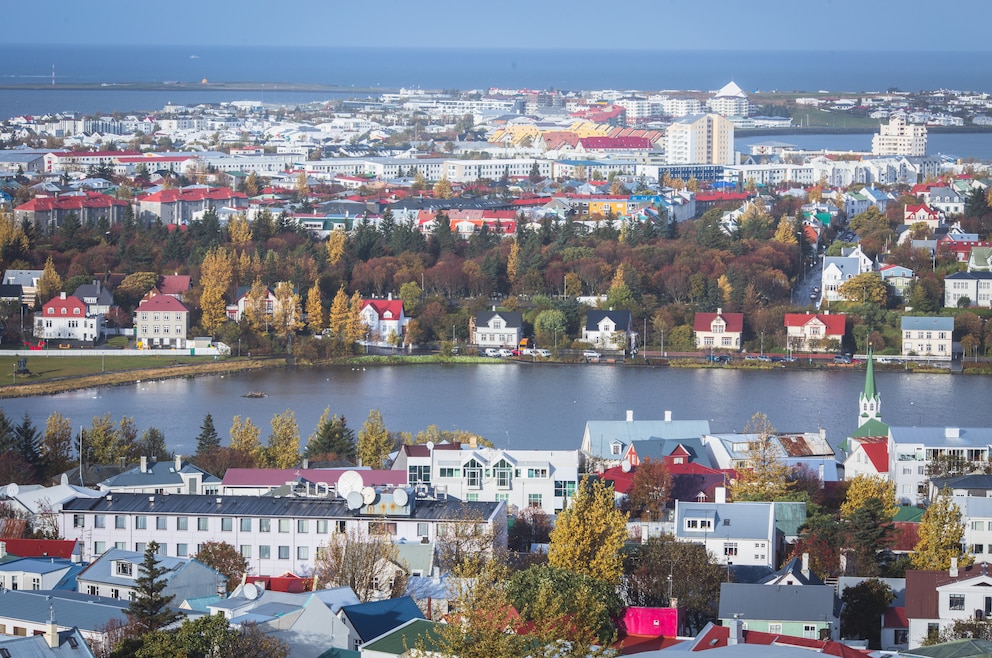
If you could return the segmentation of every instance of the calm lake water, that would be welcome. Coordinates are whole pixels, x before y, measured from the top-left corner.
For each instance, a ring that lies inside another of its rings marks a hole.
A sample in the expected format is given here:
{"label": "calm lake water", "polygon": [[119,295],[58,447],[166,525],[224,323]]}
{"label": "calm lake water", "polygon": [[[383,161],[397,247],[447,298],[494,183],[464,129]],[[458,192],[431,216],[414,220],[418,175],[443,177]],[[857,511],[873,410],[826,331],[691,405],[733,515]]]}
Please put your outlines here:
{"label": "calm lake water", "polygon": [[[288,409],[296,414],[304,444],[325,407],[342,416],[357,432],[373,407],[379,409],[389,430],[415,432],[434,424],[445,430],[461,429],[478,433],[502,447],[545,449],[577,449],[587,420],[624,419],[626,410],[633,410],[635,419],[661,419],[669,409],[675,419],[709,419],[714,432],[741,431],[755,412],[764,412],[778,430],[793,432],[826,430],[829,442],[836,447],[856,426],[857,400],[864,383],[864,371],[695,369],[598,365],[494,364],[304,368],[280,369],[224,376],[143,382],[130,386],[86,390],[50,396],[0,401],[3,411],[16,420],[26,411],[42,429],[47,416],[56,409],[77,425],[89,425],[93,417],[109,411],[113,417],[131,416],[142,430],[155,426],[165,433],[170,448],[182,454],[192,453],[203,417],[210,412],[225,443],[233,416],[251,417],[267,437],[271,417]],[[992,378],[955,375],[921,375],[895,371],[876,373],[884,420],[893,425],[926,426],[992,426]],[[254,400],[242,397],[248,391],[264,391],[268,397]]]}

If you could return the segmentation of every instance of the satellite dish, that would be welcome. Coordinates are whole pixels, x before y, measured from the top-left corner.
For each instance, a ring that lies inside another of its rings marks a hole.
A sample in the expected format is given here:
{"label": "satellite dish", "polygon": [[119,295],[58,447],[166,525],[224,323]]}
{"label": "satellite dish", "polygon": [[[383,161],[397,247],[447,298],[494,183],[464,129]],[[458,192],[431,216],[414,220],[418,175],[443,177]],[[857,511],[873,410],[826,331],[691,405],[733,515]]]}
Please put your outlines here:
{"label": "satellite dish", "polygon": [[361,508],[363,503],[363,497],[361,491],[350,491],[346,497],[347,505],[349,510],[357,510]]}
{"label": "satellite dish", "polygon": [[361,491],[364,485],[362,475],[356,471],[348,470],[341,474],[337,482],[337,492],[340,497],[347,498],[349,493],[356,491]]}
{"label": "satellite dish", "polygon": [[403,488],[396,488],[393,492],[393,500],[395,504],[402,507],[407,505],[409,501],[409,496],[407,491]]}
{"label": "satellite dish", "polygon": [[19,493],[19,485],[15,483],[11,483],[6,486],[6,495],[9,497],[16,497]]}
{"label": "satellite dish", "polygon": [[61,476],[60,481],[61,486],[65,486],[69,484],[69,480],[67,474],[63,473]]}
{"label": "satellite dish", "polygon": [[428,441],[425,445],[429,451],[433,452],[435,445],[433,441]]}
{"label": "satellite dish", "polygon": [[249,600],[254,600],[258,598],[259,592],[255,585],[249,583],[244,585],[243,590],[245,597]]}
{"label": "satellite dish", "polygon": [[376,490],[370,486],[366,486],[361,490],[361,494],[364,504],[369,505],[374,503],[376,499]]}
{"label": "satellite dish", "polygon": [[631,472],[632,466],[629,460],[623,460],[621,463],[621,468],[622,472],[627,473]]}

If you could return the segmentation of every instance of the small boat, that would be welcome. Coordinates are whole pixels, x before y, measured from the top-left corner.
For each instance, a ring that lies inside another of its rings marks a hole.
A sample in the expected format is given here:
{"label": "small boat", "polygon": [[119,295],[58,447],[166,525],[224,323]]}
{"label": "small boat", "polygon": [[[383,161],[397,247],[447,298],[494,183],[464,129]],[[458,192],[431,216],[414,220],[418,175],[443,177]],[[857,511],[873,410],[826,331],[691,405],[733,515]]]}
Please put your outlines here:
{"label": "small boat", "polygon": [[259,391],[250,391],[245,393],[242,397],[255,399],[258,398],[266,398],[267,396],[265,392]]}

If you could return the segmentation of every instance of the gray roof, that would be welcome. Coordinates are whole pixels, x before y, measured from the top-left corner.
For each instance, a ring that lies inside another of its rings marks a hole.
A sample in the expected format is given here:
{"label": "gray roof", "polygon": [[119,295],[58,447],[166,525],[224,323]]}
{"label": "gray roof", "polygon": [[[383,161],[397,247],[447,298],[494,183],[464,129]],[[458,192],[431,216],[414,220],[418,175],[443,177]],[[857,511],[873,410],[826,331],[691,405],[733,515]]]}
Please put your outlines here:
{"label": "gray roof", "polygon": [[791,621],[829,621],[839,615],[840,601],[836,595],[834,587],[823,585],[772,585],[729,583],[722,583],[721,588],[718,619],[731,619],[736,615],[745,620]]}
{"label": "gray roof", "polygon": [[[341,498],[328,499],[306,498],[279,498],[256,496],[225,496],[170,494],[152,496],[135,493],[112,493],[100,498],[76,498],[63,504],[63,511],[85,511],[109,514],[167,514],[209,516],[236,516],[354,518],[355,512],[348,509],[347,502]],[[466,512],[483,519],[489,519],[503,504],[499,502],[465,502],[457,500],[418,500],[409,518],[421,520],[448,521],[464,519]]]}
{"label": "gray roof", "polygon": [[847,257],[842,256],[832,257],[823,257],[823,269],[826,270],[830,265],[834,265],[840,270],[842,277],[848,278],[858,275],[860,271],[860,262],[859,258],[855,256]]}
{"label": "gray roof", "polygon": [[86,658],[94,655],[78,629],[74,629],[58,632],[59,643],[57,647],[49,647],[46,638],[42,635],[36,635],[28,637],[0,636],[0,642],[12,658],[37,658],[71,656],[75,658]]}
{"label": "gray roof", "polygon": [[992,272],[972,272],[960,271],[946,276],[944,280],[953,279],[959,280],[963,279],[982,280],[988,280],[992,279]]}
{"label": "gray roof", "polygon": [[[183,478],[175,469],[175,463],[171,460],[152,462],[147,463],[146,472],[142,473],[140,465],[107,479],[99,484],[107,488],[164,485],[183,485]],[[203,484],[212,483],[220,484],[220,479],[185,461],[181,469],[181,473],[199,473],[203,476],[201,480]]]}
{"label": "gray roof", "polygon": [[[106,551],[77,576],[77,581],[93,582],[132,588],[136,586],[136,579],[140,574],[140,565],[144,557],[143,552],[128,551],[114,548]],[[213,571],[209,567],[191,558],[182,558],[163,555],[157,555],[158,567],[166,570],[162,578],[167,581],[171,579],[178,573],[192,564],[196,564],[203,569]],[[112,566],[114,561],[124,561],[132,563],[134,570],[133,577],[117,576]]]}
{"label": "gray roof", "polygon": [[671,439],[658,439],[654,438],[638,441],[636,447],[637,456],[641,459],[649,458],[656,461],[668,456],[680,445],[690,454],[692,463],[698,464],[710,468],[714,467],[700,437],[691,438]]}
{"label": "gray roof", "polygon": [[590,440],[590,453],[604,457],[609,456],[609,444],[617,439],[627,445],[632,442],[649,439],[687,439],[700,438],[710,432],[709,420],[609,420],[607,421],[587,421],[585,434]]}
{"label": "gray roof", "polygon": [[63,570],[75,566],[72,561],[62,558],[22,558],[0,563],[0,572],[22,572],[40,574],[45,574]]}
{"label": "gray roof", "polygon": [[16,284],[28,287],[35,287],[35,283],[43,274],[43,270],[7,270],[4,275],[3,279],[3,283],[10,284]]}
{"label": "gray roof", "polygon": [[[992,475],[975,473],[977,474],[960,475],[949,477],[932,478],[933,485],[938,489],[944,488],[945,486],[951,489],[967,489],[971,490],[982,489],[992,489]],[[987,500],[992,504],[992,498],[988,498],[984,496],[970,497],[979,500]]]}
{"label": "gray roof", "polygon": [[904,316],[901,320],[901,331],[916,330],[945,331],[952,332],[954,329],[954,318],[947,316],[924,317],[918,316]]}
{"label": "gray roof", "polygon": [[[675,528],[677,536],[682,537],[728,536],[739,539],[751,539],[760,540],[769,538],[769,530],[773,521],[774,507],[772,503],[753,502],[715,503],[684,501],[677,501],[676,508]],[[685,529],[685,518],[713,518],[713,528],[706,530],[691,531]]]}
{"label": "gray roof", "polygon": [[599,325],[604,319],[609,318],[613,321],[619,331],[628,331],[631,329],[632,317],[630,310],[593,310],[588,312],[585,329],[591,331],[598,331]]}
{"label": "gray roof", "polygon": [[123,623],[126,619],[124,612],[128,606],[128,602],[104,597],[90,596],[72,592],[49,590],[14,590],[2,589],[0,593],[0,618],[43,624],[50,618],[50,614],[54,611],[54,618],[62,625],[70,625],[89,631],[94,631],[105,626],[110,620],[115,619]]}
{"label": "gray roof", "polygon": [[483,327],[488,325],[492,318],[498,316],[504,320],[508,328],[518,328],[522,327],[522,316],[520,312],[500,311],[485,311],[476,313],[476,323],[477,327]]}
{"label": "gray roof", "polygon": [[95,298],[96,304],[103,305],[112,305],[114,301],[112,293],[98,281],[78,286],[76,290],[71,295],[85,302],[86,298]]}
{"label": "gray roof", "polygon": [[922,444],[929,447],[964,448],[973,447],[987,447],[992,445],[992,428],[988,427],[969,428],[961,427],[903,427],[889,426],[890,435],[895,444]]}
{"label": "gray roof", "polygon": [[398,553],[398,563],[405,566],[410,571],[419,571],[423,574],[430,574],[433,567],[434,543],[408,543],[399,543],[395,545]]}

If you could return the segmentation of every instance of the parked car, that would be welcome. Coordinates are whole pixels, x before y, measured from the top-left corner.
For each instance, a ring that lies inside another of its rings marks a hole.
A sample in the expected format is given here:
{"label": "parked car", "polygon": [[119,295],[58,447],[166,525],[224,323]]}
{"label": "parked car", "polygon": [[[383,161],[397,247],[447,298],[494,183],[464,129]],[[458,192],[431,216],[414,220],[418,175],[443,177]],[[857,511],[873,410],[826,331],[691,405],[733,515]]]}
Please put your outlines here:
{"label": "parked car", "polygon": [[833,357],[833,362],[836,364],[851,364],[852,360],[850,356],[844,354],[840,354]]}
{"label": "parked car", "polygon": [[484,355],[488,357],[500,357],[500,351],[496,348],[485,348]]}
{"label": "parked car", "polygon": [[584,351],[582,356],[586,359],[591,360],[599,360],[602,356],[600,352],[594,351]]}
{"label": "parked car", "polygon": [[715,363],[726,364],[732,362],[732,356],[725,354],[718,354],[716,355],[712,354],[707,356],[707,361]]}
{"label": "parked car", "polygon": [[514,351],[510,349],[504,348],[498,349],[498,356],[502,358],[508,358],[514,356]]}
{"label": "parked car", "polygon": [[544,349],[536,349],[535,351],[538,357],[539,356],[544,358],[548,358],[552,355],[551,354],[550,350]]}

